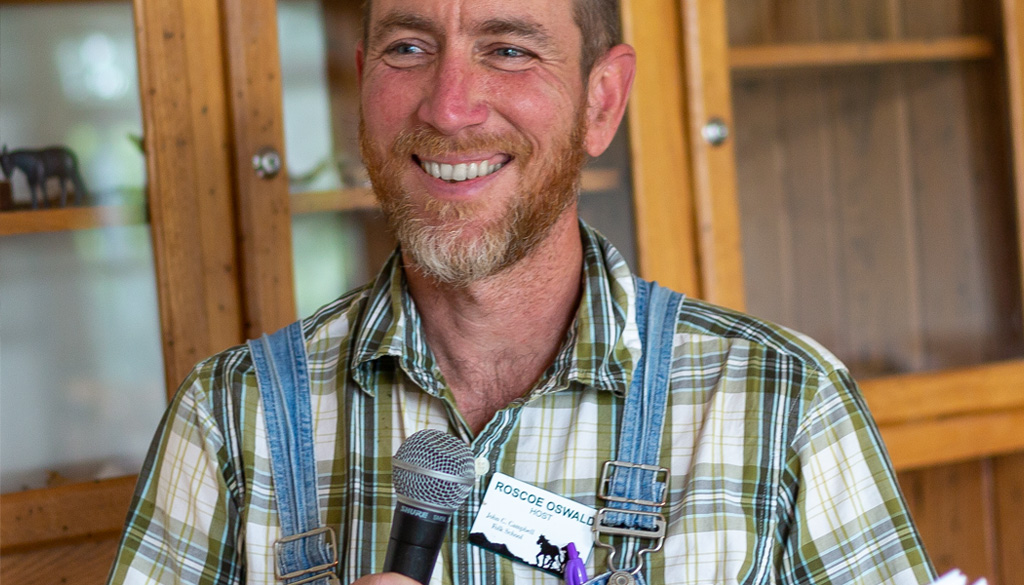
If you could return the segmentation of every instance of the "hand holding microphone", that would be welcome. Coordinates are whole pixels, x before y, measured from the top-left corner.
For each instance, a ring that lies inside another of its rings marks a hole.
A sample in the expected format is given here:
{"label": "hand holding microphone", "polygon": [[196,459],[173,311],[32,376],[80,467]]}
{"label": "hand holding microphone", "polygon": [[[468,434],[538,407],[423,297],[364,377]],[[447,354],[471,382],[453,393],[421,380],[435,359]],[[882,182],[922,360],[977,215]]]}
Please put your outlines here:
{"label": "hand holding microphone", "polygon": [[350,585],[418,585],[418,582],[398,573],[390,572],[392,573],[385,573],[373,574],[362,577],[351,583]]}
{"label": "hand holding microphone", "polygon": [[383,568],[383,572],[396,572],[414,579],[424,585],[428,583],[451,516],[465,501],[475,481],[475,469],[473,454],[461,440],[439,430],[428,429],[414,433],[400,446],[393,459],[393,483],[398,499],[393,520],[389,544]]}

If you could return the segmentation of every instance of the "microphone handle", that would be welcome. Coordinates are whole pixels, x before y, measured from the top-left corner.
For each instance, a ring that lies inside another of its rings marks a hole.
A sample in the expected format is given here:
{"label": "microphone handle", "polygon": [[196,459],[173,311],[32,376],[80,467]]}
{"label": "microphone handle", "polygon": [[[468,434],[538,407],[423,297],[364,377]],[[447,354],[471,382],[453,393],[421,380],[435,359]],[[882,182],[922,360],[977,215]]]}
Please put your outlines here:
{"label": "microphone handle", "polygon": [[447,530],[450,515],[441,514],[405,504],[400,502],[396,508],[391,529],[389,543],[382,572],[395,572],[411,578],[424,585],[428,585],[433,569]]}

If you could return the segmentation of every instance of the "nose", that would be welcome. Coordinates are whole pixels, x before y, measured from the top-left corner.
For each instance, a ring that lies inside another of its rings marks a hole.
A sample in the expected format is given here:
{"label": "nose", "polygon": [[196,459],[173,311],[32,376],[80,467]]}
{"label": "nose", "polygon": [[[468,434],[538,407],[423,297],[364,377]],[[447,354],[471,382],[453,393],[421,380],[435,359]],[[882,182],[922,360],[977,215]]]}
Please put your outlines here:
{"label": "nose", "polygon": [[468,127],[481,124],[487,119],[488,107],[482,98],[481,83],[481,72],[474,71],[474,65],[470,60],[450,54],[441,56],[436,65],[426,94],[418,110],[418,114],[421,120],[446,135],[454,135]]}

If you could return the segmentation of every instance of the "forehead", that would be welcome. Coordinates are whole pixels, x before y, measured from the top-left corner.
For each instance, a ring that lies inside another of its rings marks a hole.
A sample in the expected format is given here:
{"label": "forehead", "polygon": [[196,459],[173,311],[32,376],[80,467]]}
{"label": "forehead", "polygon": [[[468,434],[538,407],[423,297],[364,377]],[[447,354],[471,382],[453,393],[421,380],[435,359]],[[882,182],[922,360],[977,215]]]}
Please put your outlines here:
{"label": "forehead", "polygon": [[367,28],[370,42],[390,29],[398,27],[437,29],[430,31],[445,35],[497,33],[528,29],[555,38],[578,38],[571,32],[579,33],[573,17],[572,0],[372,0]]}

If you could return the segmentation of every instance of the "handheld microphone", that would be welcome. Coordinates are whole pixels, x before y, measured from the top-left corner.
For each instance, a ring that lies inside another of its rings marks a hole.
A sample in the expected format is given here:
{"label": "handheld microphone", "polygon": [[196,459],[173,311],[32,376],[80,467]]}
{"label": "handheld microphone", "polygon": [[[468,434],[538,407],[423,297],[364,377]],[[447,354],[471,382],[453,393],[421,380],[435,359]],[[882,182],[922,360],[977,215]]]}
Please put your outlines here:
{"label": "handheld microphone", "polygon": [[393,482],[398,501],[395,511],[383,571],[400,573],[426,585],[429,581],[452,514],[466,499],[475,481],[475,469],[473,454],[462,441],[442,431],[428,429],[414,433],[399,448],[393,458]]}

